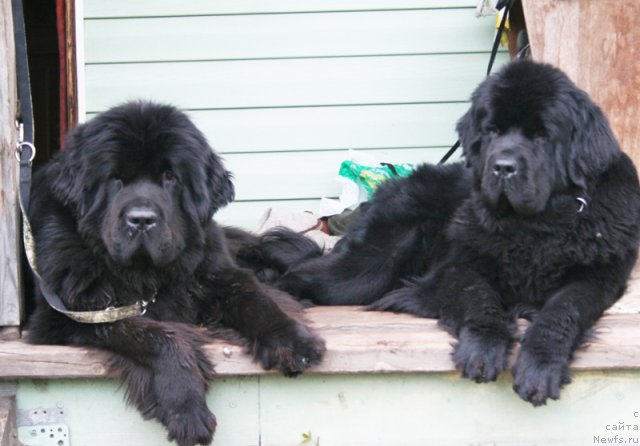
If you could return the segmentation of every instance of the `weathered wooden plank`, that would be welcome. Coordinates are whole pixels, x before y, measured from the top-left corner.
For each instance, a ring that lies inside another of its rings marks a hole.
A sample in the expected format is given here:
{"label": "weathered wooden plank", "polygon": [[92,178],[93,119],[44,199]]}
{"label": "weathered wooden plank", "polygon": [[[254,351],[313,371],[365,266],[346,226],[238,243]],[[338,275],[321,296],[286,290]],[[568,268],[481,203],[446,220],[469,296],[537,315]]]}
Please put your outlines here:
{"label": "weathered wooden plank", "polygon": [[19,217],[17,196],[18,174],[18,164],[15,158],[15,144],[17,140],[17,134],[15,126],[16,96],[16,82],[14,69],[15,63],[11,1],[3,0],[0,3],[0,77],[0,225],[0,254],[2,258],[0,265],[0,326],[19,326],[20,319],[21,292],[20,288],[19,227]]}
{"label": "weathered wooden plank", "polygon": [[487,52],[493,35],[493,17],[476,18],[471,9],[435,9],[436,10],[373,11],[341,13],[176,17],[86,20],[84,24],[86,63],[142,62],[149,61],[181,61],[266,58],[359,56],[366,55],[432,53]]}
{"label": "weathered wooden plank", "polygon": [[486,63],[487,54],[467,54],[463,55],[446,55],[312,59],[260,60],[245,61],[123,64],[86,66],[87,112],[97,112],[128,99],[145,98],[169,102],[186,109],[207,109],[380,104],[440,102],[463,102],[468,100],[471,92],[484,76],[482,68]]}
{"label": "weathered wooden plank", "polygon": [[0,446],[18,446],[16,423],[16,413],[15,396],[0,396]]}
{"label": "weathered wooden plank", "polygon": [[611,314],[640,314],[640,261],[638,261],[632,273],[624,296],[613,305],[607,312]]}
{"label": "weathered wooden plank", "polygon": [[183,0],[179,2],[172,0],[138,0],[134,2],[126,0],[84,0],[84,6],[86,18],[166,16],[226,14],[251,14],[308,12],[395,9],[438,8],[461,7],[474,8],[476,0],[396,0],[392,1],[386,0],[245,0],[219,0],[214,2],[209,0]]}
{"label": "weathered wooden plank", "polygon": [[[438,326],[435,320],[385,313],[363,312],[359,307],[318,307],[307,310],[307,316],[311,324],[326,341],[327,353],[323,363],[312,369],[310,373],[329,374],[343,373],[434,372],[449,372],[455,370],[450,357],[452,338]],[[107,377],[106,354],[100,351],[84,348],[53,346],[27,346],[22,341],[0,343],[0,379],[34,378]],[[577,370],[640,369],[640,346],[637,341],[640,336],[640,316],[633,314],[607,314],[597,325],[594,336],[587,345],[578,351],[572,367]],[[219,375],[252,375],[274,372],[265,372],[237,347],[218,342],[213,342],[206,346],[206,352],[214,364]]]}
{"label": "weathered wooden plank", "polygon": [[19,446],[18,438],[17,437],[18,434],[16,426],[16,403],[17,383],[11,382],[0,382],[0,446]]}
{"label": "weathered wooden plank", "polygon": [[624,150],[640,165],[640,121],[638,117],[640,82],[640,64],[629,61],[637,60],[638,53],[637,44],[640,39],[640,3],[636,0],[568,0],[559,2],[552,0],[522,0],[533,55],[537,59],[551,63],[561,68],[603,108]]}

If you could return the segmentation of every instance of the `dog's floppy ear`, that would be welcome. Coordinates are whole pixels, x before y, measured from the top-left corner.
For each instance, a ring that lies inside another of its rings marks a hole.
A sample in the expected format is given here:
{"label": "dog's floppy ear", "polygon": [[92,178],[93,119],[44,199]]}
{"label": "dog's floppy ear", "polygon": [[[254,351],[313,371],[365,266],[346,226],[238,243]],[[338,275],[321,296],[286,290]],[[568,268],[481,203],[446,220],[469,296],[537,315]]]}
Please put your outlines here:
{"label": "dog's floppy ear", "polygon": [[456,128],[465,157],[467,168],[470,164],[470,156],[478,152],[480,141],[478,137],[480,133],[477,128],[474,116],[474,107],[472,106],[459,120],[457,123]]}
{"label": "dog's floppy ear", "polygon": [[189,162],[183,167],[190,172],[185,178],[189,185],[188,189],[189,195],[184,197],[185,203],[192,203],[199,221],[204,222],[212,218],[216,212],[234,199],[235,193],[231,174],[224,166],[222,159],[217,155],[209,144],[205,136],[185,114],[174,109],[179,114],[176,119],[182,124],[174,128],[174,133],[178,134],[183,145],[189,148],[183,157],[189,157]]}
{"label": "dog's floppy ear", "polygon": [[195,215],[200,222],[205,222],[213,217],[218,210],[233,200],[235,194],[233,185],[231,181],[232,175],[225,169],[221,159],[214,153],[212,149],[203,138],[200,142],[201,148],[204,152],[198,155],[197,159],[193,159],[196,164],[191,163],[188,168],[192,170],[186,177],[189,186],[183,190],[183,202],[187,205],[190,212],[195,212]]}
{"label": "dog's floppy ear", "polygon": [[461,143],[463,147],[469,146],[473,137],[474,131],[474,127],[472,117],[472,109],[470,108],[458,121],[456,126],[456,130],[458,134]]}
{"label": "dog's floppy ear", "polygon": [[92,167],[86,165],[86,157],[80,155],[86,145],[93,144],[101,144],[101,142],[89,137],[85,136],[85,129],[88,124],[81,124],[66,136],[66,140],[61,153],[57,154],[50,164],[49,168],[55,173],[52,179],[51,187],[54,196],[58,199],[66,206],[73,208],[79,215],[83,215],[89,203],[87,202],[89,198],[87,189],[89,184],[87,178],[88,172]]}
{"label": "dog's floppy ear", "polygon": [[456,128],[463,150],[466,162],[466,166],[470,168],[470,158],[476,155],[481,151],[482,145],[482,126],[489,117],[489,113],[485,104],[489,103],[488,98],[493,81],[492,76],[478,85],[471,95],[471,105],[464,115],[457,122]]}
{"label": "dog's floppy ear", "polygon": [[230,172],[226,170],[220,158],[211,150],[206,159],[206,182],[208,191],[210,208],[209,211],[210,218],[216,211],[232,201],[235,196],[235,190],[232,181],[232,176]]}
{"label": "dog's floppy ear", "polygon": [[568,172],[570,180],[582,189],[586,189],[589,179],[595,178],[604,172],[620,154],[620,148],[606,117],[598,106],[592,102],[586,93],[576,89],[570,95],[567,102],[569,107],[570,119],[573,125],[569,150],[569,165]]}

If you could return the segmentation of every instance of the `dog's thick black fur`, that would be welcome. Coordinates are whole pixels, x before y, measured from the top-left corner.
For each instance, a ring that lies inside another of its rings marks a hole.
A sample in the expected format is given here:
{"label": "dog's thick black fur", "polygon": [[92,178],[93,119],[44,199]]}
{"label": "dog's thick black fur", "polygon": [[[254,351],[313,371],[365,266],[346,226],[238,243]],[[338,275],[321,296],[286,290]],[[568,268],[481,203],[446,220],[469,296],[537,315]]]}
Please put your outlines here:
{"label": "dog's thick black fur", "polygon": [[[504,370],[515,339],[514,320],[518,314],[533,319],[522,340],[521,349],[512,371],[516,393],[537,406],[558,398],[561,386],[569,382],[568,365],[573,353],[595,322],[622,294],[637,256],[640,224],[640,188],[635,167],[627,155],[622,152],[601,110],[561,72],[549,65],[520,60],[505,67],[482,83],[473,94],[471,107],[457,125],[467,165],[421,166],[410,177],[383,184],[368,210],[329,256],[302,260],[310,251],[303,251],[289,269],[276,268],[279,286],[295,295],[322,304],[370,304],[370,308],[437,318],[458,340],[452,356],[462,375],[478,382],[492,381]],[[300,237],[282,230],[265,236],[270,242],[263,256],[278,258],[277,241]]]}
{"label": "dog's thick black fur", "polygon": [[215,370],[203,350],[203,343],[227,326],[265,368],[279,368],[286,376],[295,376],[322,359],[325,344],[304,325],[299,317],[301,306],[284,293],[260,284],[249,271],[238,267],[231,256],[222,230],[211,217],[235,195],[229,174],[202,134],[184,114],[173,107],[145,102],[132,102],[110,109],[77,128],[69,135],[64,149],[34,175],[29,217],[35,235],[37,266],[47,286],[58,295],[70,310],[84,311],[123,306],[154,298],[145,315],[103,324],[80,324],[51,309],[41,297],[29,324],[29,340],[35,343],[97,346],[113,353],[112,368],[123,376],[129,402],[137,407],[146,418],[156,418],[167,428],[170,438],[182,446],[211,443],[217,422],[205,403],[205,393]]}
{"label": "dog's thick black fur", "polygon": [[320,256],[322,251],[309,239],[285,229],[277,228],[262,235],[258,241],[246,239],[245,244],[237,253],[240,262],[259,271],[261,276],[276,282],[277,286],[299,297],[321,305],[337,305],[370,304],[381,298],[387,292],[402,286],[404,280],[419,275],[434,265],[434,259],[442,259],[450,246],[444,235],[443,228],[455,210],[469,194],[469,174],[460,163],[443,166],[421,165],[412,176],[388,182],[379,189],[371,206],[366,208],[347,233],[334,247],[330,255]]}

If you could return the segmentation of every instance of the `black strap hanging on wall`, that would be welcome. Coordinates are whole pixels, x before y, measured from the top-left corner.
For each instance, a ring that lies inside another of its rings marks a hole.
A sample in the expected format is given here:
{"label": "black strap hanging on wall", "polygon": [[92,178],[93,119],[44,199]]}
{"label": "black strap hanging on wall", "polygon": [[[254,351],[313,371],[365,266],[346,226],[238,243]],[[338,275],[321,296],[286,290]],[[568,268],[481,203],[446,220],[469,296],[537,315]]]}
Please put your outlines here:
{"label": "black strap hanging on wall", "polygon": [[[500,0],[496,5],[496,9],[500,10],[504,9],[500,24],[496,33],[493,44],[487,69],[486,74],[488,77],[491,73],[506,24],[507,17],[514,0]],[[454,144],[440,160],[439,164],[445,163],[455,152],[461,146],[460,140],[457,140]]]}
{"label": "black strap hanging on wall", "polygon": [[[16,155],[20,164],[20,192],[22,204],[26,209],[29,204],[29,191],[31,180],[31,172],[30,165],[35,155],[34,138],[34,125],[29,74],[25,25],[23,15],[22,0],[12,0],[12,13],[14,32],[16,73],[18,100],[17,121],[19,125],[20,132]],[[23,194],[24,189],[27,193]]]}

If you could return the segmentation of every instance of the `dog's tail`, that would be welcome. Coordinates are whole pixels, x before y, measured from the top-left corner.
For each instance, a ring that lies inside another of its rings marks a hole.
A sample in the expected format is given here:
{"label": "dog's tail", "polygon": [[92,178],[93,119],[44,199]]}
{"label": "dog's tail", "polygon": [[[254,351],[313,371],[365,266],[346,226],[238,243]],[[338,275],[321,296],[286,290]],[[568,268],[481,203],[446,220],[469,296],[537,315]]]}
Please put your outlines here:
{"label": "dog's tail", "polygon": [[278,227],[265,232],[260,238],[260,243],[261,249],[267,259],[280,270],[284,271],[311,258],[323,256],[323,250],[316,242],[300,233],[296,232],[284,227]]}
{"label": "dog's tail", "polygon": [[253,270],[258,279],[266,283],[273,284],[291,268],[309,259],[322,256],[323,252],[321,247],[311,239],[299,233],[284,227],[276,227],[260,235],[253,235],[234,228],[225,228],[225,232],[233,253],[239,265]]}

